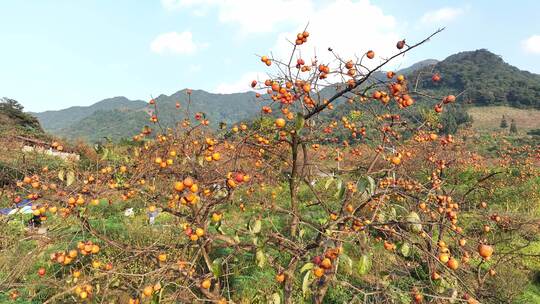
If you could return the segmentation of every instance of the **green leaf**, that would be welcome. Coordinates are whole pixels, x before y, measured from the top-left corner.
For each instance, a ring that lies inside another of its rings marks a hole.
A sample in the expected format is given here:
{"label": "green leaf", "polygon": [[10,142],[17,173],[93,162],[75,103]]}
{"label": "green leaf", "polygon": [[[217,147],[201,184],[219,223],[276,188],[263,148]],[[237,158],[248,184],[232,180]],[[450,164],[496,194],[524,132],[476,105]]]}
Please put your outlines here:
{"label": "green leaf", "polygon": [[349,256],[345,254],[341,254],[340,257],[340,262],[342,265],[342,269],[344,270],[345,274],[349,274],[348,275],[352,274],[353,265],[353,261],[352,260]]}
{"label": "green leaf", "polygon": [[357,267],[357,271],[359,275],[364,275],[368,273],[371,268],[371,260],[369,255],[365,254],[363,254],[358,261]]}
{"label": "green leaf", "polygon": [[304,297],[306,297],[309,291],[309,286],[311,283],[310,277],[311,275],[311,271],[307,271],[303,278],[302,287],[302,292]]}
{"label": "green leaf", "polygon": [[295,126],[295,130],[298,132],[299,131],[304,127],[305,121],[305,120],[302,113],[298,112],[296,116]]}
{"label": "green leaf", "polygon": [[66,176],[66,185],[69,186],[75,181],[75,173],[72,171],[68,171],[67,175]]}
{"label": "green leaf", "polygon": [[256,220],[253,225],[252,229],[252,233],[256,234],[260,232],[262,227],[262,223],[261,220]]}
{"label": "green leaf", "polygon": [[375,191],[376,187],[376,185],[374,179],[370,176],[365,176],[367,177],[362,177],[358,182],[357,187],[360,193],[362,193],[366,191],[369,193],[367,194],[373,195]]}
{"label": "green leaf", "polygon": [[226,197],[227,195],[228,194],[226,189],[224,188],[219,190],[214,194],[214,198],[219,199]]}
{"label": "green leaf", "polygon": [[266,262],[266,257],[262,249],[257,249],[256,254],[257,265],[261,268],[263,268],[265,266]]}
{"label": "green leaf", "polygon": [[270,304],[280,304],[281,302],[281,298],[279,294],[280,293],[274,293],[271,295]]}
{"label": "green leaf", "polygon": [[337,181],[336,186],[337,190],[334,196],[338,199],[342,199],[345,193],[345,187],[343,187],[343,181],[341,179],[337,179]]}
{"label": "green leaf", "polygon": [[410,255],[411,249],[409,244],[407,243],[409,242],[404,242],[401,246],[400,250],[401,254],[405,257],[409,257]]}
{"label": "green leaf", "polygon": [[422,230],[422,226],[420,217],[415,211],[411,212],[407,215],[406,219],[409,224],[409,229],[414,232],[417,233],[421,232]]}
{"label": "green leaf", "polygon": [[333,181],[334,181],[334,178],[330,177],[331,178],[328,178],[326,182],[324,187],[325,187],[326,190],[328,190],[328,189]]}
{"label": "green leaf", "polygon": [[441,280],[434,281],[433,286],[434,284],[434,289],[437,293],[441,294],[445,292],[447,289],[447,288],[444,283],[444,279],[439,279]]}
{"label": "green leaf", "polygon": [[220,277],[222,272],[222,262],[223,262],[222,258],[216,258],[212,263],[212,272],[216,278]]}
{"label": "green leaf", "polygon": [[58,178],[62,181],[64,181],[65,176],[65,172],[64,170],[60,170],[58,173]]}
{"label": "green leaf", "polygon": [[393,207],[391,207],[388,212],[388,220],[393,220],[397,219],[397,212],[395,208]]}
{"label": "green leaf", "polygon": [[345,189],[346,191],[345,187],[341,187],[338,192],[337,191],[335,196],[338,200],[342,200],[345,194]]}
{"label": "green leaf", "polygon": [[363,179],[360,179],[357,183],[357,189],[359,192],[360,193],[364,193],[366,191],[367,183],[368,185],[367,180]]}
{"label": "green leaf", "polygon": [[119,287],[121,282],[120,281],[118,278],[113,278],[110,282],[109,286],[112,287],[117,288],[115,287]]}
{"label": "green leaf", "polygon": [[367,178],[369,186],[369,194],[372,195],[375,193],[375,189],[376,185],[374,180],[371,176],[367,176]]}
{"label": "green leaf", "polygon": [[102,161],[106,159],[107,159],[107,158],[109,154],[109,150],[106,148],[104,148],[103,151],[103,155],[101,159]]}
{"label": "green leaf", "polygon": [[302,274],[305,270],[306,271],[310,270],[314,268],[314,264],[310,262],[309,262],[305,264],[304,264],[301,269],[300,271]]}

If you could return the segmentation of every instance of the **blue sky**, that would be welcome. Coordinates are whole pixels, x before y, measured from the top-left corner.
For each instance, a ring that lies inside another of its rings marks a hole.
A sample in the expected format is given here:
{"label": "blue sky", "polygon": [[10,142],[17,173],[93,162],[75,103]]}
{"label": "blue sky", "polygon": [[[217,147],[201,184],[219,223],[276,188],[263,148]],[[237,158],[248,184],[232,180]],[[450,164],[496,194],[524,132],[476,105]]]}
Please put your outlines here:
{"label": "blue sky", "polygon": [[410,43],[419,40],[439,27],[446,26],[446,30],[417,51],[395,63],[392,68],[404,67],[422,59],[431,58],[440,59],[459,51],[487,48],[511,64],[531,72],[540,73],[540,23],[538,19],[540,1],[496,1],[480,0],[432,1],[414,0],[406,1],[348,0],[326,1],[304,0],[140,0],[95,0],[91,1],[51,0],[2,0],[0,4],[0,95],[19,100],[30,111],[52,110],[77,105],[89,105],[102,99],[117,96],[146,100],[160,94],[171,94],[186,87],[224,93],[247,90],[250,79],[263,76],[266,70],[256,56],[272,51],[274,55],[285,56],[287,47],[285,38],[292,36],[309,21],[310,40],[308,48],[323,51],[329,46],[347,57],[373,48],[378,55],[393,52],[396,39],[406,38]]}

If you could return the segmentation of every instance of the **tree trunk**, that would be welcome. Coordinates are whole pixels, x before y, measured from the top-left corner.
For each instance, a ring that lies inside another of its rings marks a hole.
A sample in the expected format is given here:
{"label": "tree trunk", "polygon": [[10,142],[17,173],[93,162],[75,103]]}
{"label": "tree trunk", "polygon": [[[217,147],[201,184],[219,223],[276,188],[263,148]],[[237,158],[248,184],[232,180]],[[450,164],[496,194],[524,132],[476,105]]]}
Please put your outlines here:
{"label": "tree trunk", "polygon": [[292,139],[291,145],[292,151],[292,169],[289,181],[290,198],[292,217],[290,227],[290,234],[292,239],[295,239],[297,234],[299,220],[298,215],[298,204],[297,200],[298,182],[298,152],[299,142],[297,134],[293,134]]}
{"label": "tree trunk", "polygon": [[298,261],[297,257],[292,257],[292,258],[287,268],[285,281],[284,284],[284,304],[293,304],[293,298],[292,300],[294,285],[294,272],[296,268]]}

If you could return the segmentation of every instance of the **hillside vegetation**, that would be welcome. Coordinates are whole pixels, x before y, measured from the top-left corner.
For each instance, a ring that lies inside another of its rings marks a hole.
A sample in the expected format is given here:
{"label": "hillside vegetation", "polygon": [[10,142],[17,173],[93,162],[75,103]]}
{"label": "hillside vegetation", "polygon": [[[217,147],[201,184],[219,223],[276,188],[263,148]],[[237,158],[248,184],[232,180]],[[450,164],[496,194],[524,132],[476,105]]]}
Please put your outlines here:
{"label": "hillside vegetation", "polygon": [[[483,106],[490,105],[506,105],[523,108],[540,108],[540,76],[516,68],[506,63],[498,56],[486,50],[464,52],[453,55],[440,62],[430,59],[419,62],[399,71],[413,79],[419,78],[422,86],[432,95],[439,95],[451,92],[460,92],[459,102],[464,106],[471,104]],[[140,131],[133,127],[148,124],[151,109],[146,102],[138,100],[130,100],[124,97],[117,97],[101,101],[89,107],[72,107],[64,110],[35,113],[45,130],[70,139],[80,138],[92,142],[108,137],[112,139],[129,138]],[[260,113],[261,104],[252,92],[229,94],[215,94],[200,90],[192,90],[190,110],[193,113],[199,112],[204,114],[214,128],[223,122],[230,125],[243,120],[250,120]],[[172,127],[179,114],[188,108],[186,88],[171,95],[161,95],[154,99],[160,106],[162,112],[160,118],[163,127]],[[454,132],[458,126],[467,122],[464,107],[445,114],[449,132]],[[430,80],[434,71],[445,77],[436,83]],[[384,81],[386,73],[376,72],[373,78]],[[321,91],[324,96],[330,96],[335,89],[331,88]],[[428,108],[436,102],[423,100]],[[175,109],[178,102],[182,111]],[[343,116],[342,112],[333,116]]]}
{"label": "hillside vegetation", "polygon": [[[508,64],[499,56],[492,53],[485,49],[480,50],[457,53],[434,65],[425,67],[415,72],[413,78],[419,77],[423,87],[429,90],[444,92],[462,92],[464,102],[482,106],[493,105],[506,105],[523,108],[535,108],[540,109],[540,75],[521,70]],[[434,72],[444,76],[440,82],[431,82],[431,76]]]}
{"label": "hillside vegetation", "polygon": [[507,121],[508,127],[513,119],[515,121],[518,131],[524,133],[531,130],[540,129],[540,110],[532,109],[523,109],[506,106],[488,106],[484,107],[470,107],[467,112],[472,116],[472,125],[474,129],[483,130],[501,130],[501,123],[503,115]]}
{"label": "hillside vegetation", "polygon": [[70,125],[74,129],[81,126],[80,122],[82,120],[98,111],[108,111],[117,110],[126,111],[133,110],[137,111],[146,107],[147,103],[140,100],[130,100],[125,97],[115,97],[102,100],[90,106],[76,106],[61,110],[55,111],[48,111],[37,113],[30,113],[38,118],[40,122],[46,130],[52,133],[56,133],[65,129],[70,130]]}
{"label": "hillside vegetation", "polygon": [[5,134],[11,131],[14,132],[35,133],[38,134],[44,133],[39,122],[35,117],[29,114],[23,112],[24,109],[22,105],[13,99],[6,98],[2,98],[0,101],[0,134]]}

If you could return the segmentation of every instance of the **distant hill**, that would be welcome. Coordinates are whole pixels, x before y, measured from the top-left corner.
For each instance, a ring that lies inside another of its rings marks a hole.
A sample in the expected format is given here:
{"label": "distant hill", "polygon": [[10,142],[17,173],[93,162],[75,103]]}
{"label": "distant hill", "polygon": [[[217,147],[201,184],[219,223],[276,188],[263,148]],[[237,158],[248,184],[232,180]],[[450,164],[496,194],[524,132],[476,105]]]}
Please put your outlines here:
{"label": "distant hill", "polygon": [[36,113],[30,113],[37,117],[45,129],[51,133],[55,133],[67,128],[98,111],[125,110],[138,110],[146,107],[147,103],[141,100],[130,100],[125,97],[113,97],[98,102],[90,106],[76,106],[56,111],[48,111]]}
{"label": "distant hill", "polygon": [[[457,53],[434,65],[414,71],[413,76],[420,76],[422,87],[430,90],[446,92],[463,92],[462,100],[468,103],[481,106],[494,105],[506,105],[523,108],[535,108],[540,109],[540,75],[521,70],[504,62],[501,57],[492,53],[485,49]],[[439,73],[442,77],[442,81],[435,83],[431,81],[431,71]]]}
{"label": "distant hill", "polygon": [[428,59],[417,62],[409,67],[400,70],[396,73],[401,74],[408,75],[418,70],[422,69],[426,69],[426,68],[435,66],[439,61],[435,59]]}
{"label": "distant hill", "polygon": [[[80,138],[90,141],[96,141],[108,137],[115,139],[132,136],[140,132],[141,128],[149,123],[150,114],[153,108],[146,102],[139,100],[130,100],[124,97],[117,97],[103,100],[93,105],[86,107],[73,107],[57,111],[50,111],[39,113],[34,113],[47,131],[56,135],[72,139]],[[213,126],[217,126],[220,122],[232,123],[251,118],[260,110],[261,102],[257,100],[252,92],[229,94],[215,94],[200,90],[192,90],[189,110],[192,115],[201,111],[211,122]],[[188,108],[188,99],[187,88],[170,95],[161,95],[155,98],[158,108],[160,123],[165,127],[171,126],[183,116]],[[177,101],[180,105],[180,109],[175,108]]]}
{"label": "distant hill", "polygon": [[[397,72],[407,75],[411,79],[418,78],[423,89],[430,90],[437,95],[462,93],[458,99],[459,104],[471,103],[478,106],[501,105],[524,108],[540,108],[540,76],[521,70],[506,63],[498,56],[484,49],[452,55],[440,62],[433,59],[423,60]],[[50,111],[34,114],[38,118],[45,130],[57,135],[73,139],[78,138],[94,141],[108,136],[114,139],[131,136],[138,133],[143,126],[149,123],[150,108],[147,102],[139,100],[129,100],[123,96],[103,100],[91,106],[85,107],[73,107],[58,111]],[[200,90],[193,90],[191,95],[192,101],[190,108],[190,113],[203,112],[215,127],[221,122],[229,124],[248,119],[258,114],[262,105],[253,92],[229,94],[215,94]],[[156,98],[161,122],[165,127],[170,126],[181,117],[187,107],[187,94],[185,89],[170,95],[161,95]],[[435,71],[443,77],[437,84],[431,81],[431,76]],[[334,92],[334,88],[328,88],[321,94],[330,96]],[[385,72],[378,72],[373,77],[385,80]],[[176,102],[181,103],[181,109],[175,109]]]}
{"label": "distant hill", "polygon": [[23,106],[15,100],[7,98],[0,98],[0,134],[5,134],[9,132],[20,134],[29,134],[42,135],[44,132],[38,120],[30,114],[23,112]]}
{"label": "distant hill", "polygon": [[149,116],[145,111],[136,109],[130,110],[125,110],[114,109],[110,110],[98,110],[76,122],[55,132],[56,135],[70,139],[83,139],[92,142],[98,141],[105,138],[116,139],[129,137],[139,133],[144,125],[148,123]]}

